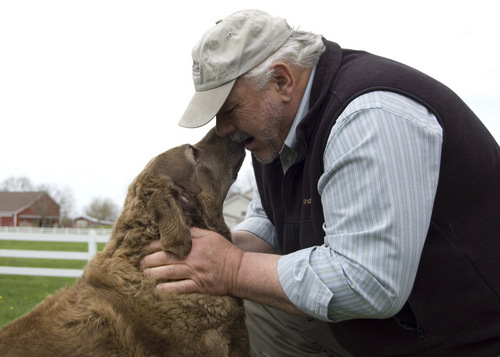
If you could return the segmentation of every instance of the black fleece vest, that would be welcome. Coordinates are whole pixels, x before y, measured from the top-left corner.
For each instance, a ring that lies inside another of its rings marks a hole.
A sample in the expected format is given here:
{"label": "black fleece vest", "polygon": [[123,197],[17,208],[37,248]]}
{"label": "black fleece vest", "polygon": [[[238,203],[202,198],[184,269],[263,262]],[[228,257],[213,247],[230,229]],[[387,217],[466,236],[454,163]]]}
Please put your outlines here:
{"label": "black fleece vest", "polygon": [[[378,320],[372,319],[359,319],[330,324],[340,344],[357,356],[422,355],[446,355],[468,348],[468,353],[475,355],[495,355],[500,352],[500,150],[497,143],[475,115],[458,96],[447,87],[422,73],[402,64],[364,52],[341,49],[337,44],[325,40],[327,49],[320,59],[313,82],[310,104],[310,111],[298,126],[296,136],[301,146],[296,163],[283,175],[280,159],[265,166],[253,159],[256,178],[264,209],[277,231],[280,253],[285,254],[324,243],[323,212],[317,188],[318,179],[323,172],[323,154],[329,134],[338,117],[352,100],[364,93],[381,90],[395,92],[416,100],[434,113],[443,129],[443,145],[438,186],[430,225],[412,292],[406,305],[394,318]],[[482,344],[475,343],[487,340],[491,342]]]}

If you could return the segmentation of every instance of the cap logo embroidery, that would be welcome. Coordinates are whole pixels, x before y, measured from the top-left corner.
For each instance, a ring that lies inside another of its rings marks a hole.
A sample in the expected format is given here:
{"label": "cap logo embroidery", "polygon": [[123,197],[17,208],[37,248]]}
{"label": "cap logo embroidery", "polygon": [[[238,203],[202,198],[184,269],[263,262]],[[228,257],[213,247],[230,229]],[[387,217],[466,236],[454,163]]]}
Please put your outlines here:
{"label": "cap logo embroidery", "polygon": [[193,64],[192,69],[192,74],[194,78],[199,78],[200,76],[200,68],[198,64]]}

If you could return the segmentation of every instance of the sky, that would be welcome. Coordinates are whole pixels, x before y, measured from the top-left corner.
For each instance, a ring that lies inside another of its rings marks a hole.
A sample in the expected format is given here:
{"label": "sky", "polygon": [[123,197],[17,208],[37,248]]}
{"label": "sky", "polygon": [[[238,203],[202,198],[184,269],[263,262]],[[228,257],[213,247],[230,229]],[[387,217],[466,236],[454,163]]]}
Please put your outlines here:
{"label": "sky", "polygon": [[[194,92],[191,76],[191,49],[201,36],[219,20],[241,9],[256,8],[286,19],[292,27],[318,33],[346,48],[364,50],[402,62],[418,69],[442,82],[459,94],[500,142],[500,54],[498,43],[500,31],[496,1],[424,0],[418,2],[400,1],[338,1],[334,0],[282,1],[216,1],[82,0],[0,0],[0,182],[10,177],[26,176],[36,185],[47,184],[71,191],[75,200],[74,215],[81,215],[94,198],[110,199],[121,207],[129,184],[151,158],[168,149],[184,143],[196,143],[215,122],[198,129],[181,128],[177,124]],[[251,170],[247,164],[243,170],[246,174]]]}

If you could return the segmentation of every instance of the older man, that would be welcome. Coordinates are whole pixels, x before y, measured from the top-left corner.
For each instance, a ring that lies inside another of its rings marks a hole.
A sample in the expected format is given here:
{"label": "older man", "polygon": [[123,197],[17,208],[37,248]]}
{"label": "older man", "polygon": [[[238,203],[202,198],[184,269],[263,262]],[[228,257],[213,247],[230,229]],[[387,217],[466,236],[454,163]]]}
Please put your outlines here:
{"label": "older man", "polygon": [[233,232],[235,247],[214,232],[192,229],[193,249],[185,261],[162,251],[144,258],[145,274],[171,282],[158,284],[160,290],[179,293],[231,294],[245,299],[254,356],[357,355],[414,355],[439,356],[459,355],[492,356],[500,352],[500,148],[476,116],[450,89],[424,74],[402,64],[361,51],[346,50],[316,34],[292,30],[284,20],[256,10],[238,12],[219,22],[193,48],[193,76],[196,92],[179,124],[186,127],[203,126],[216,116],[217,133],[243,143],[252,154],[258,189],[245,220]]}

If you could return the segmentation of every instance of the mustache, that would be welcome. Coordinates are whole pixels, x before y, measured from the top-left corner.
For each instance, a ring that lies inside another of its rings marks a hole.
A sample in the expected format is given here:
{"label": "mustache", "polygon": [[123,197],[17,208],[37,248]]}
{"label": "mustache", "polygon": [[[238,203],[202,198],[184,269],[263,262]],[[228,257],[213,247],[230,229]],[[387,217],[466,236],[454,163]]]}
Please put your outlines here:
{"label": "mustache", "polygon": [[252,136],[247,134],[239,131],[234,133],[229,136],[231,140],[237,143],[240,143],[252,137]]}

